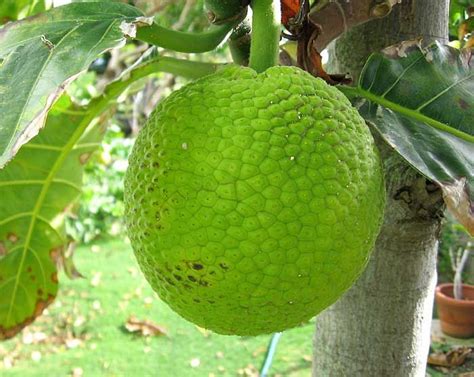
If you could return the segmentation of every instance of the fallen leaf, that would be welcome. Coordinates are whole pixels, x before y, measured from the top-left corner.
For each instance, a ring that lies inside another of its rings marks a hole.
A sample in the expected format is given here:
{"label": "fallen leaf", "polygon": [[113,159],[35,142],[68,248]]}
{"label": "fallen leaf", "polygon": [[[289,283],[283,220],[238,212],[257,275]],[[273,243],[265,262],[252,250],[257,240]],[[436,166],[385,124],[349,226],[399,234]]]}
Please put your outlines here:
{"label": "fallen leaf", "polygon": [[152,305],[153,301],[153,298],[151,297],[145,297],[144,299],[144,303],[147,307],[148,306]]}
{"label": "fallen leaf", "polygon": [[462,365],[465,361],[466,357],[472,352],[472,349],[467,347],[460,347],[451,350],[447,352],[439,352],[431,353],[428,358],[428,363],[432,365],[440,366],[445,367],[451,367],[458,366]]}
{"label": "fallen leaf", "polygon": [[253,364],[250,364],[245,367],[238,370],[237,373],[239,375],[246,377],[257,377],[259,376],[259,372]]}
{"label": "fallen leaf", "polygon": [[91,247],[91,251],[94,253],[99,253],[101,249],[100,246],[96,245],[94,245]]}
{"label": "fallen leaf", "polygon": [[302,359],[307,362],[312,362],[312,356],[310,355],[304,355],[303,354]]}
{"label": "fallen leaf", "polygon": [[82,342],[81,340],[76,338],[71,338],[73,339],[67,339],[65,343],[67,348],[72,349],[76,348],[82,344]]}
{"label": "fallen leaf", "polygon": [[31,355],[31,359],[36,362],[39,362],[40,361],[42,356],[41,353],[42,352],[37,351],[33,351]]}
{"label": "fallen leaf", "polygon": [[100,301],[96,300],[94,302],[93,300],[92,307],[93,309],[97,311],[101,310],[101,305]]}
{"label": "fallen leaf", "polygon": [[126,330],[132,333],[139,333],[143,336],[168,336],[167,330],[162,327],[147,320],[139,320],[133,316],[129,317],[125,325]]}
{"label": "fallen leaf", "polygon": [[254,352],[253,350],[252,356],[255,358],[262,354],[266,352],[267,348],[268,347],[262,346],[260,347],[258,347]]}
{"label": "fallen leaf", "polygon": [[210,336],[211,332],[209,330],[202,328],[198,326],[195,326],[202,335],[206,338]]}
{"label": "fallen leaf", "polygon": [[73,326],[75,327],[79,327],[85,323],[86,321],[85,317],[81,315],[79,315],[74,321]]}
{"label": "fallen leaf", "polygon": [[9,369],[13,367],[14,364],[13,359],[13,358],[9,356],[5,356],[3,359],[3,365],[5,369]]}
{"label": "fallen leaf", "polygon": [[93,275],[93,276],[90,283],[93,287],[95,287],[99,286],[101,279],[102,273],[100,272],[98,272]]}
{"label": "fallen leaf", "polygon": [[199,367],[200,363],[200,359],[198,358],[193,358],[190,362],[190,366],[193,368],[195,368]]}
{"label": "fallen leaf", "polygon": [[83,375],[83,369],[79,367],[77,367],[72,370],[72,377],[82,377]]}

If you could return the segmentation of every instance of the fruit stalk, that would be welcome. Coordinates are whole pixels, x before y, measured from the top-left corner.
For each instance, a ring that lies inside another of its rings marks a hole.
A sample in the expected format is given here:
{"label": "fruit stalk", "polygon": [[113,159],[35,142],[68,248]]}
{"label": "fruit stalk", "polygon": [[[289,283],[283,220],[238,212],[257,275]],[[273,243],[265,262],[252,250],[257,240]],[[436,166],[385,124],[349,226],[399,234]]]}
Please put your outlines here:
{"label": "fruit stalk", "polygon": [[250,56],[250,62],[249,66],[259,73],[273,66],[277,65],[278,61],[279,44],[281,28],[281,7],[280,0],[254,0],[252,3],[253,16],[252,23],[252,38]]}

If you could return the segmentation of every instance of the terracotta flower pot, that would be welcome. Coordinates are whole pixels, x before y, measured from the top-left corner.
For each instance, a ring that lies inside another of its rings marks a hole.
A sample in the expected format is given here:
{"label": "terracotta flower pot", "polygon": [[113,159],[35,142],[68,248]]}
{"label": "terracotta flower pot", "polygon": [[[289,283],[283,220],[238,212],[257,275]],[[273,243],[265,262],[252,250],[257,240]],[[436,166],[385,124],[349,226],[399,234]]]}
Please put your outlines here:
{"label": "terracotta flower pot", "polygon": [[449,283],[437,285],[435,294],[438,312],[441,324],[441,328],[444,333],[451,336],[459,338],[467,338],[474,337],[474,286],[463,284],[463,292],[464,300],[459,300],[455,299],[453,293],[453,284]]}

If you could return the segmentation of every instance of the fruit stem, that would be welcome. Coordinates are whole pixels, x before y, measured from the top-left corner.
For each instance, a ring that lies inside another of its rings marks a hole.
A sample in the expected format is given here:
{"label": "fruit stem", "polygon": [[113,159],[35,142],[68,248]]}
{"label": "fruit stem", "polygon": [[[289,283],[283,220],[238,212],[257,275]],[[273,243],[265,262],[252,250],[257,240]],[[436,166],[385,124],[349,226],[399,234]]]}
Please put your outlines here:
{"label": "fruit stem", "polygon": [[252,37],[250,55],[250,62],[249,66],[259,73],[264,71],[269,68],[278,64],[279,45],[281,29],[281,7],[280,0],[252,0],[253,17],[252,22]]}
{"label": "fruit stem", "polygon": [[136,39],[167,49],[185,53],[201,53],[214,50],[225,38],[239,20],[219,25],[212,25],[207,31],[199,33],[190,33],[173,30],[160,26],[155,23],[149,26],[144,26],[138,27]]}

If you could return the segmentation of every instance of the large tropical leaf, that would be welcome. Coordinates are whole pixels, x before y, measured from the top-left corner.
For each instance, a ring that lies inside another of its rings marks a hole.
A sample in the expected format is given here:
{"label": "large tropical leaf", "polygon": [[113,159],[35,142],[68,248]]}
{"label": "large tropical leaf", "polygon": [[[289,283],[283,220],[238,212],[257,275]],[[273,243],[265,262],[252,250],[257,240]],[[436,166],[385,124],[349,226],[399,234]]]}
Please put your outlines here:
{"label": "large tropical leaf", "polygon": [[88,67],[98,54],[125,43],[124,27],[143,16],[140,10],[122,3],[72,3],[17,22],[8,24],[0,29],[0,115],[0,168],[10,160],[22,145],[33,137],[43,125],[50,107],[62,92],[66,84]]}
{"label": "large tropical leaf", "polygon": [[0,271],[0,339],[11,337],[43,311],[56,295],[58,282],[57,278],[56,261],[63,253],[68,242],[65,235],[63,217],[67,209],[81,192],[82,166],[100,141],[100,134],[97,127],[92,127],[89,132],[83,134],[79,124],[83,114],[79,111],[71,111],[73,107],[69,102],[68,97],[64,95],[53,108],[48,118],[48,127],[21,150],[16,157],[0,174]]}
{"label": "large tropical leaf", "polygon": [[364,99],[354,101],[362,115],[376,127],[386,141],[417,170],[442,188],[445,200],[449,208],[470,233],[474,233],[474,61],[471,50],[459,50],[438,44],[433,45],[426,49],[420,48],[417,43],[405,43],[389,48],[370,57],[361,75],[357,89],[342,89],[350,96],[355,96]]}
{"label": "large tropical leaf", "polygon": [[159,57],[147,54],[143,59],[124,73],[121,78],[108,86],[104,95],[93,100],[87,108],[79,108],[71,103],[67,96],[63,95],[53,107],[47,119],[47,126],[39,134],[23,147],[14,159],[0,173],[0,339],[11,337],[35,319],[54,298],[58,289],[57,264],[62,261],[68,242],[64,228],[64,216],[80,194],[83,165],[98,146],[101,138],[99,115],[134,82],[148,75],[162,71],[192,78],[196,78],[214,72],[217,66],[213,64],[190,62],[167,57]]}

